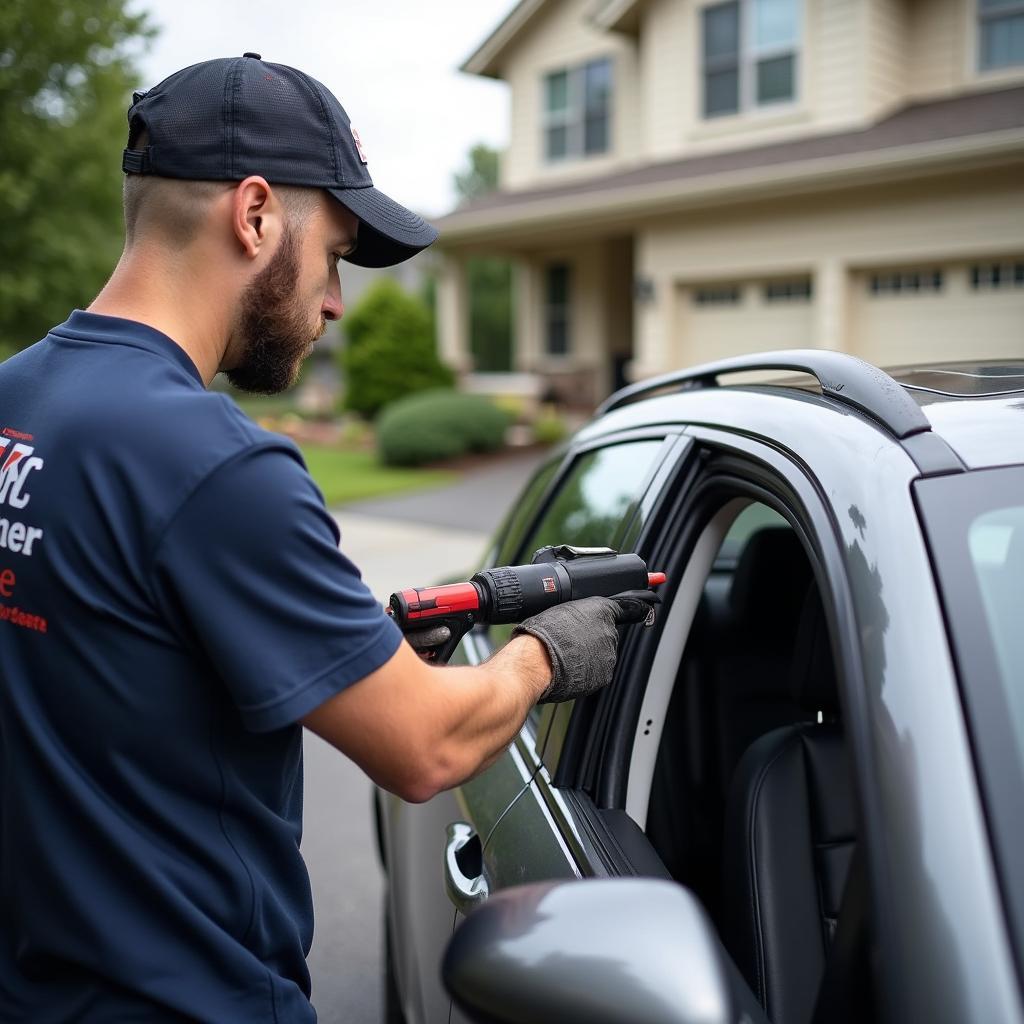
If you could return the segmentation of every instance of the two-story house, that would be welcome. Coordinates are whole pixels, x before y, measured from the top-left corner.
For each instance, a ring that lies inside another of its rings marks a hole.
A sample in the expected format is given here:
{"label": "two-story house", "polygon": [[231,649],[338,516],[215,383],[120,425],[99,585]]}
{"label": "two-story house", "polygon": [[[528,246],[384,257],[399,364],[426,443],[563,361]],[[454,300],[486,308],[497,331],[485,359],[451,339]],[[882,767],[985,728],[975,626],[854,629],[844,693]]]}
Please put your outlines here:
{"label": "two-story house", "polygon": [[463,65],[467,72],[502,79],[510,85],[511,137],[502,164],[501,190],[441,220],[440,342],[445,359],[470,371],[465,260],[475,254],[503,254],[515,261],[515,369],[539,374],[577,400],[594,403],[616,384],[721,356],[783,346],[842,349],[889,367],[911,361],[1024,355],[1024,2],[1020,0],[521,0]]}

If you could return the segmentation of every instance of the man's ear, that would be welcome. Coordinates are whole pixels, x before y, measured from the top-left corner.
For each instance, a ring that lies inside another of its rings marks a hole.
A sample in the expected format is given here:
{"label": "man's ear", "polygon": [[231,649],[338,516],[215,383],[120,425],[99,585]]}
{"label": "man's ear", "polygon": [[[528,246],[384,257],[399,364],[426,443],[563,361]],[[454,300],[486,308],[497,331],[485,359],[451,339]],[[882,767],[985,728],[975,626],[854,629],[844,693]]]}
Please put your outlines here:
{"label": "man's ear", "polygon": [[239,183],[233,192],[231,221],[234,234],[242,248],[244,255],[250,259],[255,259],[265,250],[272,250],[282,230],[282,208],[267,181],[261,176],[250,176]]}

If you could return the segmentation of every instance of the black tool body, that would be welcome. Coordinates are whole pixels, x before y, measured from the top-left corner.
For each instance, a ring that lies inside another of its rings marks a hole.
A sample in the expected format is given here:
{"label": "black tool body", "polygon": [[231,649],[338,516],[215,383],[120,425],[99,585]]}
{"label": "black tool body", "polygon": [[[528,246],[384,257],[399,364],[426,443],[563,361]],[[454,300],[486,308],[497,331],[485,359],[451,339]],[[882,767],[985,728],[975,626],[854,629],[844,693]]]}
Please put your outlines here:
{"label": "black tool body", "polygon": [[446,662],[472,625],[517,623],[558,603],[594,596],[612,597],[628,591],[645,590],[664,581],[664,573],[649,573],[644,559],[633,553],[620,554],[609,548],[588,548],[559,545],[539,549],[530,564],[486,569],[474,575],[470,581],[426,588],[411,588],[391,594],[388,611],[405,634],[435,627],[447,627],[451,636],[423,652],[433,661]]}

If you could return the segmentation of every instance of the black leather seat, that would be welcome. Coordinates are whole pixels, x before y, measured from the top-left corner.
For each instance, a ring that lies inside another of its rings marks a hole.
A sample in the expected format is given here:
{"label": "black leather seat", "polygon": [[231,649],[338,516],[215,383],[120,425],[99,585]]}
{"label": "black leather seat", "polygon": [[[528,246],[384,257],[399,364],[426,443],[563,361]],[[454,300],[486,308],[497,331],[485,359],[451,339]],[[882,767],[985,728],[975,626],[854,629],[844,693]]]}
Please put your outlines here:
{"label": "black leather seat", "polygon": [[757,530],[745,544],[732,574],[708,580],[682,663],[667,716],[652,788],[647,834],[672,874],[697,893],[714,919],[718,914],[721,878],[724,808],[730,780],[744,751],[755,738],[782,725],[802,720],[806,716],[789,692],[796,631],[812,571],[798,537],[789,526],[769,526]]}
{"label": "black leather seat", "polygon": [[723,860],[723,934],[724,942],[774,1024],[809,1024],[834,930],[855,841],[855,805],[838,713],[837,691],[825,617],[817,589],[812,585],[801,614],[791,676],[792,693],[811,721],[781,727],[754,740],[739,762],[727,800]]}

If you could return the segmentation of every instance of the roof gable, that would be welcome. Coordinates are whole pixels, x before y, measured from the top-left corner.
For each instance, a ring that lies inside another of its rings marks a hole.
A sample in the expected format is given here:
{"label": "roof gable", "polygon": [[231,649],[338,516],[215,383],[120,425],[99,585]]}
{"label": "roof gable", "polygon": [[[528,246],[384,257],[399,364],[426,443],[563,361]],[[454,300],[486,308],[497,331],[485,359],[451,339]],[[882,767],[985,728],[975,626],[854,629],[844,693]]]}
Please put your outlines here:
{"label": "roof gable", "polygon": [[518,4],[508,13],[504,19],[468,58],[461,64],[461,70],[470,73],[495,78],[501,78],[500,67],[501,61],[515,41],[533,19],[552,0],[519,0]]}
{"label": "roof gable", "polygon": [[[503,20],[464,62],[460,69],[465,72],[495,78],[501,78],[504,59],[526,29],[545,8],[553,5],[554,0],[520,0]],[[638,29],[638,12],[645,0],[593,0],[586,14],[586,20],[594,27],[602,30],[621,31],[635,34]]]}

